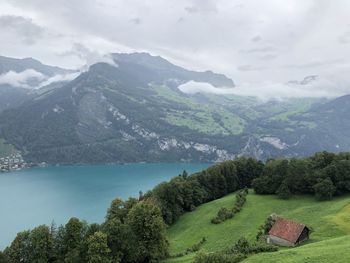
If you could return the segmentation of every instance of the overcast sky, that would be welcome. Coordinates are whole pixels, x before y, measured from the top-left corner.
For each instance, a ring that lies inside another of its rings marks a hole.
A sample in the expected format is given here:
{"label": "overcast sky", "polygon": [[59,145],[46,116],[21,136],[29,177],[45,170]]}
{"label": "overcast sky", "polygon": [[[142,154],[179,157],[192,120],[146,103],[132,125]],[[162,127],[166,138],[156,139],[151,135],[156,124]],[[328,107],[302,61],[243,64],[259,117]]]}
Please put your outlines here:
{"label": "overcast sky", "polygon": [[[16,57],[34,57],[45,63],[71,68],[75,68],[97,60],[100,55],[110,52],[121,52],[144,51],[163,56],[173,62],[191,69],[202,70],[208,69],[228,75],[236,82],[238,92],[249,95],[255,94],[296,93],[302,91],[300,96],[312,95],[316,96],[331,95],[336,96],[350,92],[350,0],[177,0],[57,0],[53,1],[41,0],[0,0],[0,40],[1,55]],[[300,80],[309,75],[320,75],[317,85],[287,89],[284,83],[290,80]]]}

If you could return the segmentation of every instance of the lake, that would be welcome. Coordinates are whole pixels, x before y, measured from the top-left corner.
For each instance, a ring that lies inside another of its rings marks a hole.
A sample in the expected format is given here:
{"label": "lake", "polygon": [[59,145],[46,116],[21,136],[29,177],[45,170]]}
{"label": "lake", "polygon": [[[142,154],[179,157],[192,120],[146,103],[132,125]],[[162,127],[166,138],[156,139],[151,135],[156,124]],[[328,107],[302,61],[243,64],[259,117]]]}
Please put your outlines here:
{"label": "lake", "polygon": [[6,247],[14,239],[17,232],[35,227],[41,224],[50,224],[54,220],[57,225],[66,223],[69,218],[76,217],[86,220],[90,223],[95,222],[101,223],[112,200],[117,197],[125,199],[130,196],[138,197],[140,191],[144,192],[151,189],[157,184],[170,179],[186,170],[189,174],[207,168],[210,164],[172,163],[158,163],[156,164],[137,164],[115,165],[83,166],[70,166],[35,168],[0,174],[0,249]]}

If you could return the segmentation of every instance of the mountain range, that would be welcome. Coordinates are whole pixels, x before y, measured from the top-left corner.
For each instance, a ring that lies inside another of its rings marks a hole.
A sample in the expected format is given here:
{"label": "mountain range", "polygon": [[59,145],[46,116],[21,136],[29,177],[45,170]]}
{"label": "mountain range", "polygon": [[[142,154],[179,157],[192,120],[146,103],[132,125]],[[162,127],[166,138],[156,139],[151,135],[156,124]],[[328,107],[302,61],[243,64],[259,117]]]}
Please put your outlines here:
{"label": "mountain range", "polygon": [[[175,65],[161,57],[143,53],[111,54],[114,63],[96,63],[83,73],[45,65],[34,59],[15,59],[0,57],[0,138],[20,151],[28,162],[57,164],[86,163],[161,162],[171,161],[214,162],[245,155],[253,156],[262,159],[273,158],[282,156],[293,157],[305,156],[321,150],[337,151],[350,151],[350,139],[347,135],[350,131],[350,95],[332,99],[322,99],[308,98],[262,101],[256,98],[239,96],[233,94],[219,95],[207,93],[184,93],[179,88],[182,84],[203,83],[219,89],[235,89],[234,81],[223,75],[209,71],[201,72],[191,71]],[[300,82],[312,81],[317,76],[311,76]]]}

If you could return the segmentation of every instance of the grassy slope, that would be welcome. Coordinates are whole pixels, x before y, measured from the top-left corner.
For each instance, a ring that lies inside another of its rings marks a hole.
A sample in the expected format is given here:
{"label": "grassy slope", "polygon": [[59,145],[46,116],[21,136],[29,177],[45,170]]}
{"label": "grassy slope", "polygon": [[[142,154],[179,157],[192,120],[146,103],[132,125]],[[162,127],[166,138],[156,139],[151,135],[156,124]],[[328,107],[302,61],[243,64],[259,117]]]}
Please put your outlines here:
{"label": "grassy slope", "polygon": [[[246,124],[244,120],[237,115],[217,105],[203,104],[197,102],[189,97],[183,96],[176,92],[164,86],[152,86],[158,95],[169,101],[186,105],[189,109],[185,110],[172,110],[171,112],[167,112],[167,117],[164,119],[169,123],[178,126],[184,126],[202,133],[211,134],[236,135],[242,133],[243,130]],[[220,118],[221,122],[215,119],[214,115]]]}
{"label": "grassy slope", "polygon": [[[274,196],[260,196],[253,194],[249,194],[246,204],[241,212],[232,219],[218,225],[214,225],[210,223],[210,219],[213,218],[219,208],[223,206],[228,207],[232,207],[234,200],[234,195],[229,195],[223,198],[198,207],[194,212],[188,213],[181,217],[179,221],[168,229],[168,235],[171,248],[171,254],[182,252],[187,248],[200,241],[201,237],[206,237],[207,241],[202,248],[208,251],[216,251],[230,246],[241,237],[244,236],[253,241],[258,228],[264,221],[268,215],[274,212],[287,218],[293,219],[311,226],[314,230],[309,243],[312,243],[344,235],[350,233],[350,229],[349,225],[350,221],[350,197],[337,198],[336,200],[327,202],[317,202],[311,197],[296,197],[287,201],[278,199]],[[194,255],[190,255],[183,258],[172,259],[165,262],[175,262],[190,262]]]}
{"label": "grassy slope", "polygon": [[333,262],[331,263],[340,262],[338,263],[346,262],[350,262],[350,236],[343,236],[345,237],[336,238],[323,241],[299,247],[292,249],[282,250],[277,252],[271,253],[265,253],[256,255],[246,259],[242,263],[263,263],[267,262],[272,263],[281,263],[279,262],[288,263],[324,263]]}

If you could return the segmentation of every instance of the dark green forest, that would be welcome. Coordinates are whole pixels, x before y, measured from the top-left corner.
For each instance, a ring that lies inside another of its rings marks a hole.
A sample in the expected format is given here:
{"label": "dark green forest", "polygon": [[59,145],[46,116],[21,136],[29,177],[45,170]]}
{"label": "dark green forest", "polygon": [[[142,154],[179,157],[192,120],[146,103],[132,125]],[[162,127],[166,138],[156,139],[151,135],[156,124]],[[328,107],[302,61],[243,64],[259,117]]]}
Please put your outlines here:
{"label": "dark green forest", "polygon": [[144,194],[140,193],[139,198],[130,198],[125,201],[118,199],[113,200],[102,224],[89,224],[76,218],[70,219],[67,224],[57,227],[53,224],[49,226],[42,225],[30,230],[19,232],[14,240],[0,255],[0,263],[35,262],[88,262],[92,263],[113,262],[137,263],[156,262],[169,256],[168,249],[169,245],[166,236],[166,227],[177,221],[181,215],[188,211],[192,211],[201,204],[217,199],[240,189],[251,188],[258,194],[275,194],[284,199],[300,194],[309,194],[320,200],[327,200],[336,195],[342,195],[350,192],[350,153],[336,153],[322,152],[310,157],[299,159],[275,159],[264,162],[251,158],[244,157],[214,165],[201,172],[189,175],[185,172],[167,182],[159,184],[152,190]]}

